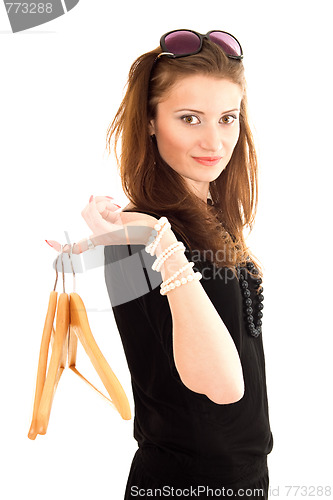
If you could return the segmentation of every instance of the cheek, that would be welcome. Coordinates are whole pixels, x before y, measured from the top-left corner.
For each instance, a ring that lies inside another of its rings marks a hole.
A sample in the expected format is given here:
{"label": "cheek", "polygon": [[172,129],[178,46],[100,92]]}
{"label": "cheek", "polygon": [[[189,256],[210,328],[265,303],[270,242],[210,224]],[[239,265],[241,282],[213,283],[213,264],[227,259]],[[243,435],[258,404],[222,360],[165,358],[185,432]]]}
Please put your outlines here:
{"label": "cheek", "polygon": [[156,135],[157,143],[160,154],[164,159],[171,158],[175,157],[187,151],[187,146],[185,137],[181,134],[177,133],[177,130],[170,127],[166,129],[161,128],[157,131]]}
{"label": "cheek", "polygon": [[234,128],[227,141],[228,147],[231,151],[232,152],[235,147],[237,143],[239,138],[240,130],[239,126]]}

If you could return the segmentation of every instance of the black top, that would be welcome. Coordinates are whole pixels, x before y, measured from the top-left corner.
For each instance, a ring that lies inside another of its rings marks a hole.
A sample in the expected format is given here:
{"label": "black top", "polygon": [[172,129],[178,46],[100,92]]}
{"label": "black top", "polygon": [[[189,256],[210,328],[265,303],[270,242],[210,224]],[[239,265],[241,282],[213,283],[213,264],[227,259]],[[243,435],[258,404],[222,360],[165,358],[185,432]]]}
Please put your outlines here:
{"label": "black top", "polygon": [[203,276],[200,282],[233,338],[239,354],[243,370],[245,389],[244,397],[238,402],[224,405],[212,402],[207,396],[192,391],[182,383],[176,368],[173,356],[172,331],[172,318],[167,296],[160,295],[161,274],[151,269],[152,264],[156,258],[149,255],[144,249],[144,245],[117,245],[105,247],[105,279],[115,319],[121,338],[130,372],[135,406],[134,437],[140,447],[153,457],[154,473],[162,475],[164,470],[163,457],[171,457],[176,469],[182,468],[199,477],[217,477],[231,483],[245,477],[260,477],[267,461],[267,454],[272,450],[273,440],[269,422],[266,388],[265,366],[262,335],[256,338],[248,333],[243,316],[243,301],[239,281],[225,268],[218,268],[208,261],[194,259],[182,237],[174,231],[177,239],[185,244],[187,259],[195,262],[193,270],[201,272]]}

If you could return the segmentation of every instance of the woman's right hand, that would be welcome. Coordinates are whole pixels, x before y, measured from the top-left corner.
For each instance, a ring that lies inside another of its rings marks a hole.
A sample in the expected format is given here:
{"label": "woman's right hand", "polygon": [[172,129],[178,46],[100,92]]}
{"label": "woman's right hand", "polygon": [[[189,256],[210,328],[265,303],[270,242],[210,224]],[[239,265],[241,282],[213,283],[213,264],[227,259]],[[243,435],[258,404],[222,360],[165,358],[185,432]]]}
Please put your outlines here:
{"label": "woman's right hand", "polygon": [[[69,253],[71,249],[73,254],[79,254],[89,249],[88,243],[89,238],[95,246],[100,245],[135,244],[145,244],[149,237],[153,228],[157,221],[155,217],[137,212],[122,212],[119,206],[114,203],[110,197],[102,196],[91,197],[88,203],[81,213],[87,224],[94,234],[72,245],[64,245],[61,251]],[[46,240],[49,245],[53,247],[56,251],[60,252],[62,246],[59,242],[52,240]]]}

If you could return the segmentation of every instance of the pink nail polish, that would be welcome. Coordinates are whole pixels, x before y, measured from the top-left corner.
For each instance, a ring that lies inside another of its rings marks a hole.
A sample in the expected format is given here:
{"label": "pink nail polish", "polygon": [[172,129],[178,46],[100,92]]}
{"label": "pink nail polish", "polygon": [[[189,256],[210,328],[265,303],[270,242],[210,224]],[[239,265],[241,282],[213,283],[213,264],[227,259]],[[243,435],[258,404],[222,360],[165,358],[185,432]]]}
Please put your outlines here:
{"label": "pink nail polish", "polygon": [[89,203],[91,203],[93,199],[93,195],[92,194],[89,200]]}
{"label": "pink nail polish", "polygon": [[46,240],[45,240],[49,246],[51,246],[53,249],[53,245],[48,242],[50,241]]}

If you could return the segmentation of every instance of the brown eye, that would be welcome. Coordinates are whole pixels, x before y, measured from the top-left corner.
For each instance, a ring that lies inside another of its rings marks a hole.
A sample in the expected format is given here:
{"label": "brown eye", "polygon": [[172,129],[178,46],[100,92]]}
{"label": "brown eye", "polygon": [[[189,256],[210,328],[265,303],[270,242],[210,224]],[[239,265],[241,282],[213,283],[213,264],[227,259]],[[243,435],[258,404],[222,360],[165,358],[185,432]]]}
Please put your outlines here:
{"label": "brown eye", "polygon": [[223,117],[222,118],[222,122],[225,124],[230,124],[234,122],[237,118],[235,115],[227,115]]}
{"label": "brown eye", "polygon": [[193,115],[185,115],[187,116],[182,116],[181,119],[182,120],[186,123],[192,125],[199,123],[199,119],[195,116]]}

